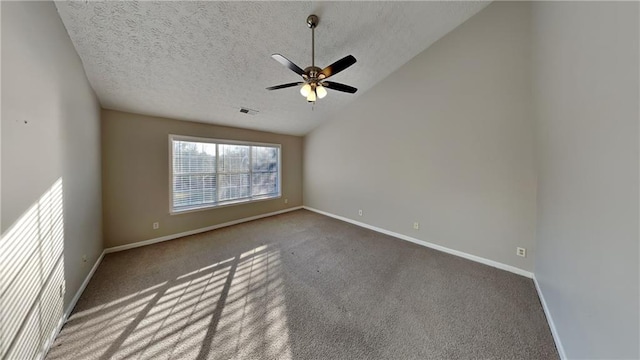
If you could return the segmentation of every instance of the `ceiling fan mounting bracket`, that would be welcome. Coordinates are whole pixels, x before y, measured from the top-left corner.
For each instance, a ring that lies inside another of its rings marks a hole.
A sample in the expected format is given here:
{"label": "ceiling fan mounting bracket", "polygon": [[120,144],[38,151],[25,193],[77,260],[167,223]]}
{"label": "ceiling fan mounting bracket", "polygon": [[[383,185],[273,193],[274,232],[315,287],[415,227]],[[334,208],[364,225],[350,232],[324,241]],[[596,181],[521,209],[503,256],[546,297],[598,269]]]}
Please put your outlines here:
{"label": "ceiling fan mounting bracket", "polygon": [[319,21],[319,18],[315,15],[311,14],[313,15],[309,15],[307,19],[307,23],[308,27],[312,29],[316,27]]}

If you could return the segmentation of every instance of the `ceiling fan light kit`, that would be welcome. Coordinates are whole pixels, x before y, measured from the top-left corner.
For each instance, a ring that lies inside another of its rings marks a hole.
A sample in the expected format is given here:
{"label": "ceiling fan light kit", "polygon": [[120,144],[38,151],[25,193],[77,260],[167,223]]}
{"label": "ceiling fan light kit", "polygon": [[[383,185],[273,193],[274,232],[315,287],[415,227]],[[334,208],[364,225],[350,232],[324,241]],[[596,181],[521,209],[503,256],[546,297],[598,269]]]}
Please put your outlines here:
{"label": "ceiling fan light kit", "polygon": [[268,87],[267,90],[274,90],[302,85],[299,92],[311,103],[315,103],[316,100],[324,98],[327,94],[326,88],[334,90],[353,94],[358,90],[353,87],[339,83],[324,81],[328,78],[344,70],[354,64],[357,60],[351,55],[346,56],[323,69],[315,66],[315,29],[319,20],[316,15],[310,15],[307,19],[307,24],[312,31],[312,64],[304,70],[280,54],[273,54],[272,58],[299,75],[303,78],[303,82],[290,83]]}

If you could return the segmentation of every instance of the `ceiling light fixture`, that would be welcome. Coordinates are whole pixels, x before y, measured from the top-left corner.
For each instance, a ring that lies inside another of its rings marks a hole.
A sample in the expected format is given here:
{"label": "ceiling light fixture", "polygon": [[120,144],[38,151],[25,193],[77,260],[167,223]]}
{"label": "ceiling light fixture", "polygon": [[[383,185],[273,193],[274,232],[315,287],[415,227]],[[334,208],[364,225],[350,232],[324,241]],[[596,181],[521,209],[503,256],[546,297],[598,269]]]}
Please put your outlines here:
{"label": "ceiling light fixture", "polygon": [[315,102],[317,97],[316,94],[315,86],[311,86],[311,90],[308,94],[306,98],[308,102]]}
{"label": "ceiling light fixture", "polygon": [[307,83],[306,83],[301,87],[300,92],[303,97],[307,97],[311,91],[311,86]]}
{"label": "ceiling light fixture", "polygon": [[316,93],[317,97],[321,99],[325,97],[327,95],[327,91],[326,90],[321,84],[317,84],[316,89]]}

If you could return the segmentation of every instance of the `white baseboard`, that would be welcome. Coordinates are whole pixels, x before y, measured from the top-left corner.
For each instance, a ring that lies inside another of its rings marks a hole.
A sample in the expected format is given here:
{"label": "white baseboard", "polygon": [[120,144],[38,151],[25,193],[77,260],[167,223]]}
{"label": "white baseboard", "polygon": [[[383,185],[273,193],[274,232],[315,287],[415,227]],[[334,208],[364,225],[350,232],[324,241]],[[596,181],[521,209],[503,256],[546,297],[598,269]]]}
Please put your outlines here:
{"label": "white baseboard", "polygon": [[104,250],[98,258],[90,271],[78,290],[72,299],[64,314],[65,322],[71,314],[79,299],[82,294],[86,288],[98,267],[103,259],[106,252]]}
{"label": "white baseboard", "polygon": [[71,314],[78,301],[94,274],[102,260],[105,254],[104,250],[98,258],[78,290],[67,307],[59,321],[56,327],[53,331],[46,343],[41,354],[40,359],[44,359],[54,342],[59,333]]}
{"label": "white baseboard", "polygon": [[490,266],[517,274],[529,278],[533,278],[533,273],[516,267],[491,260],[435,244],[414,238],[409,236],[394,232],[357,221],[344,217],[316,209],[304,205],[304,209],[337,219],[343,221],[365,228],[394,237],[420,245],[467,259]]}
{"label": "white baseboard", "polygon": [[301,209],[304,207],[298,206],[278,211],[235,220],[219,224],[197,229],[170,235],[141,241],[129,244],[107,248],[103,251],[106,253],[111,253],[130,249],[153,244],[192,235],[217,229],[238,224],[263,218],[281,214]]}
{"label": "white baseboard", "polygon": [[567,358],[562,344],[558,333],[543,294],[536,277],[534,274],[533,279],[537,293],[539,298],[548,323],[559,355],[561,360],[566,360]]}

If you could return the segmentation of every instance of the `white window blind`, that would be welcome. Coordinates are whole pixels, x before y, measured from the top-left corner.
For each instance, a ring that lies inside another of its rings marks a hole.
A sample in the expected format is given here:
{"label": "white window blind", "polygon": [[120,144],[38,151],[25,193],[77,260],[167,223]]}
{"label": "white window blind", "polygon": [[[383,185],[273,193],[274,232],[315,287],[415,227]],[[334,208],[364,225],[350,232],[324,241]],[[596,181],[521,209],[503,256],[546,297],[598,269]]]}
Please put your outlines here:
{"label": "white window blind", "polygon": [[189,137],[170,135],[170,159],[171,185],[170,190],[171,212],[178,212],[280,197],[280,144],[263,144]]}

